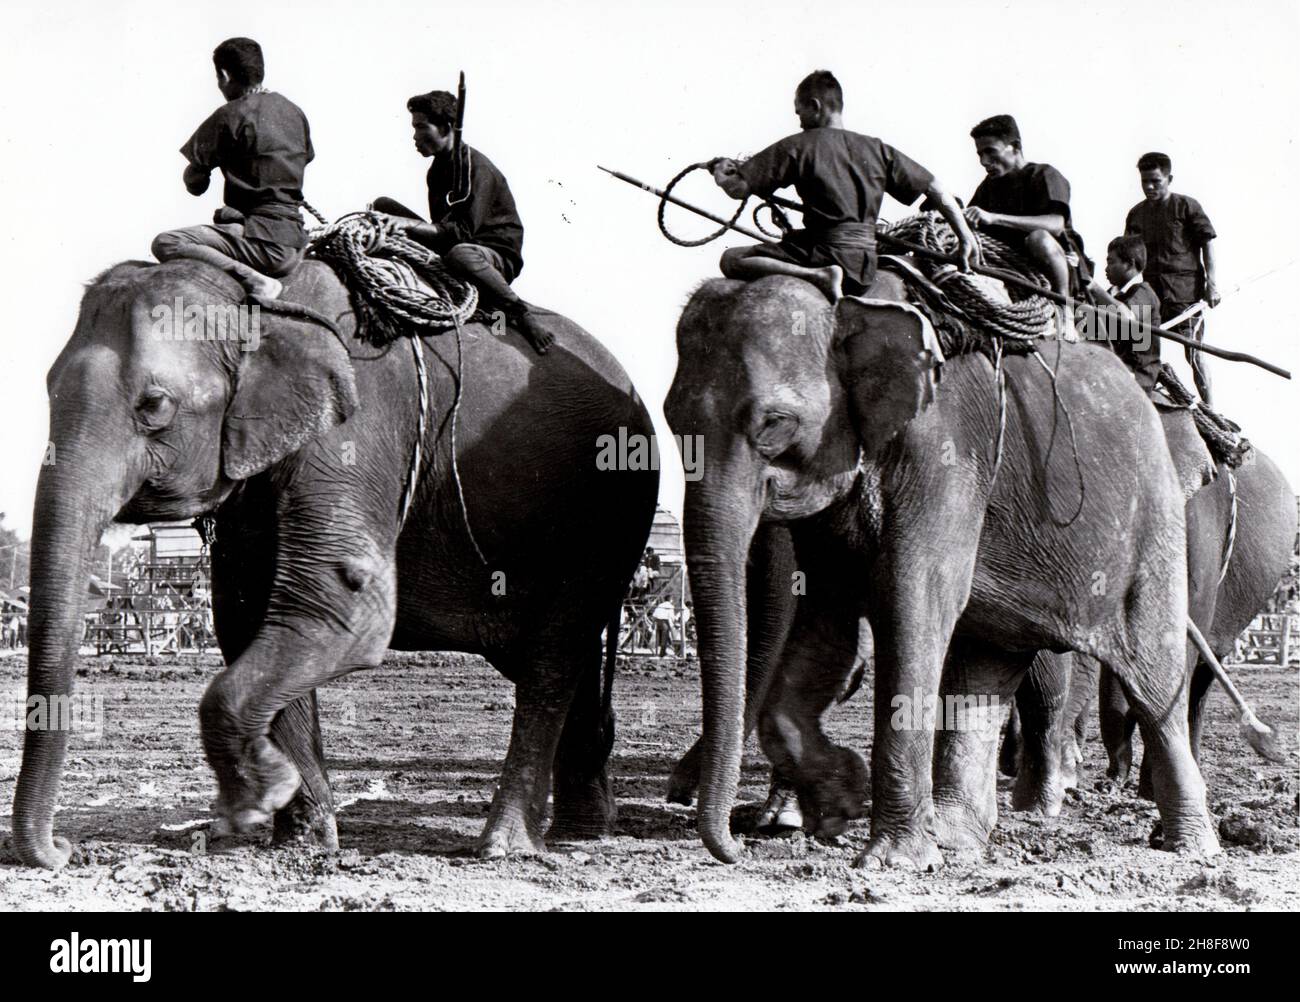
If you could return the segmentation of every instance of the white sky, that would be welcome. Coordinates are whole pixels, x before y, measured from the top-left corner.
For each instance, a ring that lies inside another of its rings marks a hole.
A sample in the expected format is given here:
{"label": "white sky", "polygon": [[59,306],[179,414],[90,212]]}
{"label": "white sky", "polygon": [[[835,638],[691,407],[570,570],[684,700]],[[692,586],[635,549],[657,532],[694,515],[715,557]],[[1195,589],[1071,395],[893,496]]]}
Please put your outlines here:
{"label": "white sky", "polygon": [[[425,164],[412,147],[404,103],[412,93],[453,86],[460,68],[470,84],[465,138],[494,160],[510,180],[526,229],[521,295],[571,316],[607,344],[626,367],[666,436],[660,407],[675,370],[674,329],[678,309],[733,238],[692,251],[671,246],[656,232],[654,199],[596,171],[599,162],[661,186],[683,165],[719,154],[750,154],[798,127],[791,110],[792,88],[811,68],[831,68],[846,88],[846,127],[882,137],[929,167],[955,192],[967,198],[982,176],[967,132],[981,118],[1006,111],[1018,117],[1029,159],[1052,163],[1072,181],[1075,225],[1098,257],[1140,195],[1134,163],[1145,150],[1161,149],[1174,157],[1174,188],[1199,198],[1218,229],[1221,290],[1283,266],[1230,298],[1211,316],[1211,340],[1299,369],[1296,299],[1300,18],[1296,2],[1062,2],[909,0],[905,3],[609,3],[465,3],[47,2],[6,3],[0,11],[0,275],[10,312],[0,349],[0,512],[27,533],[37,471],[47,435],[46,371],[72,329],[83,282],[119,259],[145,258],[156,231],[210,220],[222,185],[195,200],[182,189],[179,145],[220,102],[209,53],[225,36],[254,36],[267,54],[267,86],[298,102],[310,119],[317,158],[307,172],[306,196],[328,216],[342,215],[384,192],[423,210]],[[1300,484],[1296,386],[1251,367],[1212,361],[1217,403]],[[722,210],[727,200],[702,175],[681,193]],[[675,464],[664,475],[663,502],[680,512],[681,475]],[[704,227],[678,214],[678,230],[698,235]],[[887,200],[885,219],[905,213]]]}

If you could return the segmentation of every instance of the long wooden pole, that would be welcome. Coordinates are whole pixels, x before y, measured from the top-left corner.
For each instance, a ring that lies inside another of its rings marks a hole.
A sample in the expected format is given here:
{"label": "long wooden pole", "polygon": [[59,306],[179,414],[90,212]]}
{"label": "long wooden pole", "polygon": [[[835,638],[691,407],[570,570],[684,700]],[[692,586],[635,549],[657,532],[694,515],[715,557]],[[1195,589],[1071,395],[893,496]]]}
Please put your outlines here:
{"label": "long wooden pole", "polygon": [[[597,165],[599,169],[622,181],[714,222],[762,242],[775,243],[776,239],[702,209],[624,173]],[[1162,327],[1153,326],[1149,328],[1139,328],[1164,339],[1176,342],[1216,357],[1251,364],[1287,379],[1293,378],[1289,371],[1245,352],[1237,352],[1200,342]],[[1061,304],[1073,305],[1096,312],[1096,307],[1043,288],[1026,278],[1003,270],[973,265],[973,271]],[[928,259],[960,266],[962,262],[958,256],[946,254],[879,232],[880,242]],[[781,207],[798,211],[802,209],[800,203],[773,196],[765,199]]]}

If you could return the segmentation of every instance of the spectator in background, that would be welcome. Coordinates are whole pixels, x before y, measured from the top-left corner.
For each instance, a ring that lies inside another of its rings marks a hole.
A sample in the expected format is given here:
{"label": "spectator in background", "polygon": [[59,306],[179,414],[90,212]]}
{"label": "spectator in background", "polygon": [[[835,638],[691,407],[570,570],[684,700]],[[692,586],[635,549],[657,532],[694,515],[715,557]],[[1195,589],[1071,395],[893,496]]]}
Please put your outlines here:
{"label": "spectator in background", "polygon": [[664,657],[673,639],[673,628],[676,618],[675,610],[670,599],[666,598],[656,605],[652,613],[656,631],[656,645],[659,658]]}

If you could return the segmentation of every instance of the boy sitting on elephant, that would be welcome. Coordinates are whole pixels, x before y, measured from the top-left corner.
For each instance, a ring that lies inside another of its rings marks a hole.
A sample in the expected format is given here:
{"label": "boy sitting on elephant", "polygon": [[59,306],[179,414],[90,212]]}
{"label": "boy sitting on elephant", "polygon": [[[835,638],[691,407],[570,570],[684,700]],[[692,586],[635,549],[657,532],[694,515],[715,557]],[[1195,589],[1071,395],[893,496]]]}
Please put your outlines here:
{"label": "boy sitting on elephant", "polygon": [[437,252],[452,271],[473,282],[480,292],[491,299],[540,354],[545,354],[555,339],[510,286],[522,268],[523,227],[508,183],[497,167],[479,151],[464,144],[460,150],[468,190],[454,191],[457,175],[453,132],[458,110],[457,98],[447,91],[434,91],[408,99],[415,145],[421,155],[434,159],[427,175],[430,222],[424,222],[414,212],[389,197],[379,197],[373,204],[373,210],[386,215],[409,237]]}
{"label": "boy sitting on elephant", "polygon": [[250,38],[233,38],[222,42],[212,54],[219,87],[227,101],[202,123],[181,150],[188,162],[183,177],[188,192],[198,197],[208,189],[211,171],[219,168],[225,177],[224,206],[215,214],[214,225],[201,225],[164,232],[154,239],[151,251],[160,262],[184,257],[204,261],[237,279],[253,300],[273,300],[283,291],[278,279],[289,274],[301,260],[307,240],[299,211],[305,167],[315,158],[305,114],[287,98],[263,89],[264,63],[260,45]]}
{"label": "boy sitting on elephant", "polygon": [[1113,326],[1113,330],[1105,332],[1110,346],[1134,373],[1140,385],[1149,394],[1154,391],[1161,367],[1159,338],[1153,334],[1151,328],[1159,326],[1161,321],[1160,302],[1153,288],[1144,280],[1143,271],[1147,262],[1146,249],[1141,237],[1121,236],[1112,240],[1107,248],[1106,277],[1111,284],[1109,290],[1095,277],[1089,290],[1105,312],[1099,311],[1098,321],[1105,317],[1106,326]]}
{"label": "boy sitting on elephant", "polygon": [[732,198],[743,199],[752,194],[768,196],[781,187],[794,186],[802,202],[805,229],[789,231],[779,243],[727,249],[720,265],[725,277],[746,280],[777,274],[803,278],[815,285],[834,303],[844,294],[861,295],[870,287],[875,273],[877,216],[885,192],[907,206],[926,193],[957,234],[966,270],[978,254],[976,242],[954,199],[942,188],[930,172],[880,139],[845,130],[842,119],[843,97],[841,85],[828,70],[810,73],[797,87],[794,106],[803,132],[784,138],[741,164],[722,157],[711,162],[715,182]]}

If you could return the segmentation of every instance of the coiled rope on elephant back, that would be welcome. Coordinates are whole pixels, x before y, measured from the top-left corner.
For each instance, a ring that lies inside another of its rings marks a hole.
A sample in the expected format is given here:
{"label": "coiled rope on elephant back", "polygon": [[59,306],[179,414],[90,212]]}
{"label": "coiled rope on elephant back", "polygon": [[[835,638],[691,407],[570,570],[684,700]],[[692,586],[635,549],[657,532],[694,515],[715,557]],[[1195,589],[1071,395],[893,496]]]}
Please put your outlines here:
{"label": "coiled rope on elephant back", "polygon": [[[1054,332],[1056,311],[1053,303],[1044,296],[1026,293],[1013,287],[1006,287],[1010,302],[1002,302],[990,295],[986,278],[963,272],[953,265],[930,261],[918,257],[914,262],[967,317],[988,332],[1021,341],[1037,340]],[[881,225],[880,232],[946,255],[955,255],[960,247],[957,236],[938,212],[924,212],[891,224]],[[1031,266],[1027,258],[1002,241],[985,233],[975,233],[986,264],[1022,276],[1047,290],[1048,280]]]}
{"label": "coiled rope on elephant back", "polygon": [[1184,407],[1190,411],[1196,426],[1215,462],[1224,464],[1233,469],[1240,467],[1254,447],[1242,434],[1239,426],[1206,406],[1180,381],[1172,368],[1167,364],[1162,364],[1157,383],[1177,406]]}
{"label": "coiled rope on elephant back", "polygon": [[405,335],[445,330],[469,322],[479,308],[477,287],[453,274],[433,252],[401,233],[393,222],[374,212],[353,212],[310,233],[308,254],[335,267],[352,295],[358,314],[358,336],[383,344]]}

